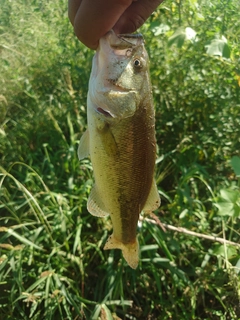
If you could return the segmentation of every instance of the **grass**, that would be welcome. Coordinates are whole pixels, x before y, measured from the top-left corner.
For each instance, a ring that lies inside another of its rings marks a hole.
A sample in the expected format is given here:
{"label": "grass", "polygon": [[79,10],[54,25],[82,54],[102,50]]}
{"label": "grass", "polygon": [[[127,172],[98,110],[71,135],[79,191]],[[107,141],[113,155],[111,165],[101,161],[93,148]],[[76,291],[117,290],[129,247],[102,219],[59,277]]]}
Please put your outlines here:
{"label": "grass", "polygon": [[[240,319],[240,255],[238,247],[212,241],[180,232],[166,231],[143,217],[139,224],[139,240],[141,247],[141,260],[136,272],[127,266],[119,250],[106,251],[102,249],[111,230],[111,222],[107,219],[98,219],[87,212],[86,202],[93,183],[91,162],[87,159],[79,163],[77,156],[77,148],[80,138],[86,127],[86,100],[88,81],[93,53],[80,44],[74,36],[67,17],[65,2],[22,1],[17,2],[3,1],[0,10],[0,139],[0,319],[140,319],[221,319]],[[239,96],[236,35],[239,31],[239,13],[234,8],[235,2],[230,0],[225,9],[225,29],[231,42],[232,56],[229,60],[207,56],[203,46],[220,26],[220,20],[213,21],[207,17],[210,11],[216,16],[221,16],[223,10],[213,1],[214,9],[206,5],[193,9],[196,15],[189,17],[191,3],[187,1],[182,6],[181,16],[184,25],[189,24],[198,31],[199,40],[196,44],[185,43],[180,49],[176,46],[168,48],[168,39],[178,27],[179,11],[174,9],[175,4],[167,0],[142,29],[150,56],[152,68],[151,72],[156,110],[156,125],[159,150],[156,168],[156,177],[163,204],[155,214],[166,224],[186,228],[191,231],[219,237],[239,244],[240,234],[240,201],[239,191],[240,183]],[[168,24],[170,30],[156,37],[154,29],[159,23]],[[197,18],[200,11],[205,18],[204,25]]]}

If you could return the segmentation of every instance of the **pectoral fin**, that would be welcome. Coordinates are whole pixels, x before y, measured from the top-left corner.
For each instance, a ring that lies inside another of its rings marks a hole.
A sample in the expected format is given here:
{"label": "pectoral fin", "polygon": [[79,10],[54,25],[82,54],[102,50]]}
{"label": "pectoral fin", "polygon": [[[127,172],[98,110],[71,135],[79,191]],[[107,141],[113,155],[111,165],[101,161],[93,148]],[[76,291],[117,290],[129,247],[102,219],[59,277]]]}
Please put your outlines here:
{"label": "pectoral fin", "polygon": [[99,135],[101,139],[102,143],[102,144],[107,155],[111,157],[115,157],[118,156],[119,153],[117,144],[115,138],[109,125],[110,124],[105,123],[105,127],[101,129],[101,132],[99,129]]}
{"label": "pectoral fin", "polygon": [[87,204],[87,208],[90,213],[95,216],[102,217],[108,216],[109,214],[106,210],[106,209],[99,194],[97,190],[96,185],[94,185],[91,190],[88,200]]}
{"label": "pectoral fin", "polygon": [[78,156],[79,160],[81,160],[89,156],[89,132],[87,129],[82,136],[79,143],[78,150]]}
{"label": "pectoral fin", "polygon": [[153,211],[157,209],[160,205],[161,202],[157,187],[155,180],[153,180],[153,181],[149,195],[143,209],[144,213],[148,213]]}

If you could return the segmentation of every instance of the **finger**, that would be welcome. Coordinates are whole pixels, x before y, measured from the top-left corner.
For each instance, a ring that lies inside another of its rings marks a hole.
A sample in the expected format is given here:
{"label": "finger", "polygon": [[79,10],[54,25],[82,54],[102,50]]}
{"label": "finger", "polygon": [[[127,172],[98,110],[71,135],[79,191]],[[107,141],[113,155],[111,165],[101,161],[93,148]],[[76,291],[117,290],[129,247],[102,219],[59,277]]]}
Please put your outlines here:
{"label": "finger", "polygon": [[119,19],[114,26],[113,29],[116,33],[130,33],[134,32],[141,26],[142,26],[147,19],[152,13],[163,1],[164,0],[137,0],[139,1],[134,1],[125,11],[120,17]]}
{"label": "finger", "polygon": [[69,19],[72,24],[73,26],[74,24],[74,20],[77,12],[79,8],[82,1],[83,0],[68,0],[68,13]]}
{"label": "finger", "polygon": [[[133,0],[76,0],[77,3],[71,4],[70,8],[70,12],[69,16],[73,17],[77,6],[79,6],[75,15],[73,23],[75,33],[81,42],[87,46],[92,49],[96,49],[98,47],[98,43],[99,39],[111,29],[112,29],[123,13],[131,4]],[[68,1],[73,2],[73,0]]]}

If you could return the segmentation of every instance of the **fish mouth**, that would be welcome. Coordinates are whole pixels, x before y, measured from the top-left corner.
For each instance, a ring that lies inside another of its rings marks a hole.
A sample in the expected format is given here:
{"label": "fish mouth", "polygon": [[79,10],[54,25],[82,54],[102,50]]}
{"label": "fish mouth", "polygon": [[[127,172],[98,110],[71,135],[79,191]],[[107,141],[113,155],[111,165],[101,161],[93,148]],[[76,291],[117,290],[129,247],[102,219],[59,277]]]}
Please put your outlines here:
{"label": "fish mouth", "polygon": [[123,49],[134,47],[139,45],[144,42],[144,39],[142,34],[115,34],[112,30],[107,34],[109,41],[109,43],[112,48]]}
{"label": "fish mouth", "polygon": [[105,81],[103,88],[97,91],[99,95],[100,94],[101,94],[105,95],[113,93],[113,94],[117,94],[117,93],[121,94],[136,93],[136,90],[133,88],[127,88],[120,86],[122,85],[117,84],[113,84],[112,81],[107,81],[106,83]]}
{"label": "fish mouth", "polygon": [[115,82],[117,81],[113,79],[109,79],[107,80],[106,89],[107,87],[110,91],[121,92],[126,92],[133,91],[133,89],[131,88],[127,88],[123,87]]}

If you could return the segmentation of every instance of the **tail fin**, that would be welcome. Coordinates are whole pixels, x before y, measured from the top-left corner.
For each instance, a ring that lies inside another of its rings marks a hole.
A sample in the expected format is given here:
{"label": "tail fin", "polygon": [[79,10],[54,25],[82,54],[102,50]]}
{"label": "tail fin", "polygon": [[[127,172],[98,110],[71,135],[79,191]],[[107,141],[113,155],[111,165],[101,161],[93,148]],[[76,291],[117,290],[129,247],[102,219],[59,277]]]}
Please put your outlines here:
{"label": "tail fin", "polygon": [[122,251],[123,256],[128,264],[131,268],[136,269],[138,265],[139,259],[139,244],[137,238],[136,241],[134,243],[128,244],[124,244],[116,239],[113,234],[108,238],[108,239],[104,247],[104,250],[115,249],[121,249]]}

